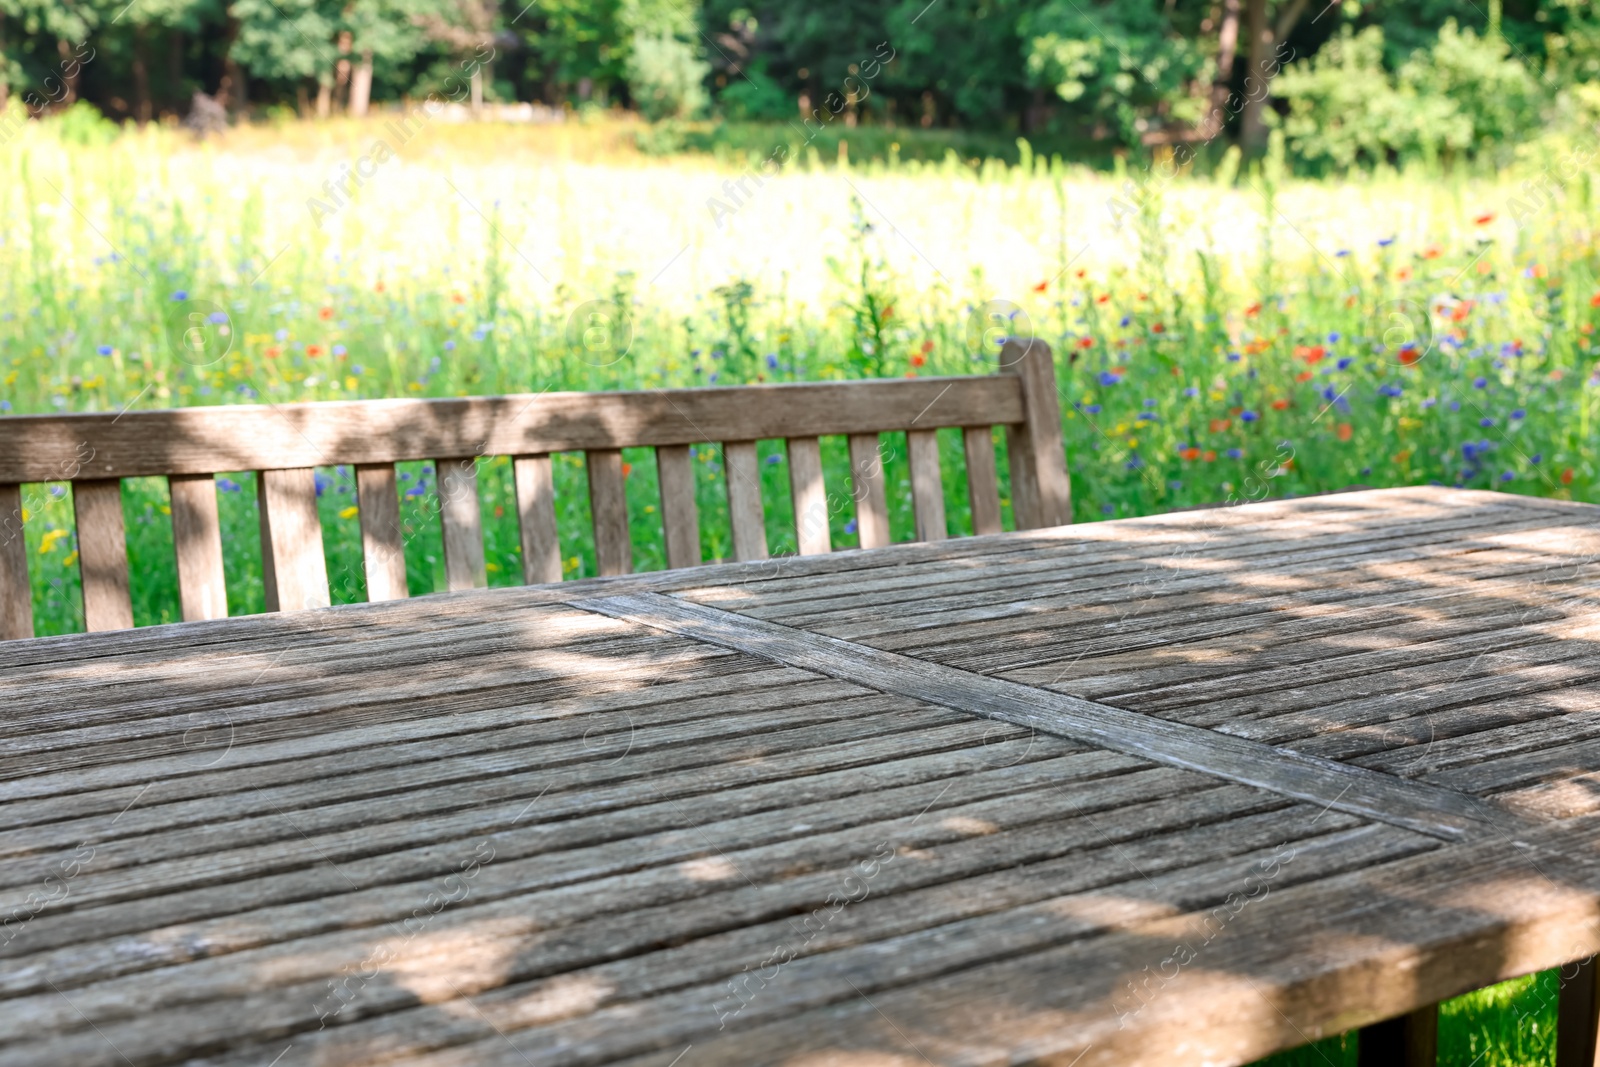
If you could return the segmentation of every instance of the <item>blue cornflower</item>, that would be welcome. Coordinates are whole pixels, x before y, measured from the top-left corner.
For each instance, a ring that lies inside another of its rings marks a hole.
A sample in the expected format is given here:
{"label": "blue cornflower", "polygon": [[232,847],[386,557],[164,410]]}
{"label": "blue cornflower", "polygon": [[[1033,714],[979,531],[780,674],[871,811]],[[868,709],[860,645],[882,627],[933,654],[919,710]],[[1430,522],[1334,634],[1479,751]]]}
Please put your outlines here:
{"label": "blue cornflower", "polygon": [[1236,460],[1242,458],[1242,450],[1238,448],[1230,448],[1225,453],[1228,458]]}
{"label": "blue cornflower", "polygon": [[1327,336],[1327,343],[1332,344],[1337,343],[1341,338],[1341,333],[1337,331],[1332,331]]}
{"label": "blue cornflower", "polygon": [[448,340],[444,342],[443,347],[445,351],[453,351],[457,345],[454,340]]}
{"label": "blue cornflower", "polygon": [[346,346],[339,344],[332,347],[331,352],[335,357],[344,356],[347,352]]}
{"label": "blue cornflower", "polygon": [[1128,326],[1131,320],[1131,315],[1125,315],[1119,320],[1119,324],[1122,328]]}
{"label": "blue cornflower", "polygon": [[1473,382],[1474,388],[1483,389],[1488,385],[1487,380],[1483,377],[1478,377]]}
{"label": "blue cornflower", "polygon": [[1350,251],[1346,249],[1340,249],[1335,252],[1335,257],[1340,258],[1347,257],[1350,253]]}
{"label": "blue cornflower", "polygon": [[1119,378],[1108,371],[1102,371],[1098,377],[1099,384],[1103,386],[1111,386],[1117,384]]}
{"label": "blue cornflower", "polygon": [[241,488],[239,484],[228,478],[224,477],[218,477],[217,482],[218,488],[225,492],[238,492]]}
{"label": "blue cornflower", "polygon": [[1341,370],[1347,369],[1353,362],[1353,359],[1349,357],[1338,359],[1334,369]]}
{"label": "blue cornflower", "polygon": [[97,352],[102,356],[110,356],[113,352],[113,346],[104,344],[97,347]]}
{"label": "blue cornflower", "polygon": [[848,534],[854,534],[857,530],[857,521],[853,518],[845,522],[844,532]]}
{"label": "blue cornflower", "polygon": [[172,293],[171,298],[174,301],[183,301],[189,298],[186,290],[178,290]]}
{"label": "blue cornflower", "polygon": [[1191,398],[1198,397],[1200,391],[1195,387],[1187,387],[1184,391],[1184,395]]}
{"label": "blue cornflower", "polygon": [[229,320],[226,313],[220,311],[216,311],[208,314],[208,322],[219,325],[227,323]]}
{"label": "blue cornflower", "polygon": [[1535,453],[1530,459],[1531,464],[1539,465],[1542,461],[1542,453]]}
{"label": "blue cornflower", "polygon": [[1114,505],[1108,503],[1102,505],[1100,511],[1101,509],[1102,514],[1110,515],[1114,513]]}
{"label": "blue cornflower", "polygon": [[782,462],[782,457],[776,454],[767,456],[765,462],[769,465],[776,465]]}
{"label": "blue cornflower", "polygon": [[1490,417],[1485,417],[1480,419],[1480,426],[1486,428],[1493,427],[1495,424],[1495,420]]}
{"label": "blue cornflower", "polygon": [[1514,479],[1514,474],[1510,471],[1504,471],[1500,477],[1500,481],[1504,482],[1508,482]]}
{"label": "blue cornflower", "polygon": [[1520,420],[1524,418],[1526,414],[1524,409],[1518,408],[1512,410],[1509,417],[1513,420]]}
{"label": "blue cornflower", "polygon": [[778,360],[776,354],[770,353],[765,356],[767,367],[770,369],[776,369],[778,366]]}
{"label": "blue cornflower", "polygon": [[1102,409],[1100,404],[1090,404],[1083,409],[1090,414],[1098,414]]}
{"label": "blue cornflower", "polygon": [[1378,394],[1391,397],[1400,397],[1403,393],[1403,389],[1400,385],[1390,383],[1379,387]]}
{"label": "blue cornflower", "polygon": [[1241,360],[1242,356],[1236,352],[1229,352],[1226,357],[1229,362],[1237,362]]}
{"label": "blue cornflower", "polygon": [[1392,237],[1378,239],[1377,244],[1381,247],[1386,247],[1394,243],[1397,238],[1390,236]]}
{"label": "blue cornflower", "polygon": [[1259,417],[1256,412],[1250,410],[1246,410],[1241,413],[1240,420],[1246,423],[1256,421]]}

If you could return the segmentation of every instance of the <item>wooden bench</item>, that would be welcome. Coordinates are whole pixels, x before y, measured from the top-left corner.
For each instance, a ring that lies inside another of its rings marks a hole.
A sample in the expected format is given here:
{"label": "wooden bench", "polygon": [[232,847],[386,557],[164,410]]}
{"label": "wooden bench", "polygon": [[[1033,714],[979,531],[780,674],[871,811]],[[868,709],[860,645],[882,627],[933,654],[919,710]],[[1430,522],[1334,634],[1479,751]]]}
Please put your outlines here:
{"label": "wooden bench", "polygon": [[93,632],[133,626],[121,492],[122,478],[164,476],[168,479],[182,619],[224,618],[227,613],[215,476],[221,472],[256,471],[266,606],[269,611],[326,606],[330,600],[313,468],[346,464],[354,468],[368,600],[390,600],[408,595],[394,463],[427,459],[436,465],[447,587],[453,591],[487,585],[475,461],[484,456],[512,456],[525,582],[556,582],[562,578],[554,505],[551,453],[585,452],[598,568],[603,575],[630,571],[631,549],[621,448],[655,447],[667,565],[675,569],[702,563],[690,447],[702,443],[723,443],[735,560],[768,558],[756,441],[786,439],[799,553],[814,554],[831,550],[819,436],[847,435],[859,540],[863,549],[888,545],[890,538],[878,434],[906,431],[917,541],[942,539],[946,528],[936,429],[963,428],[974,532],[998,533],[1002,525],[991,428],[1007,427],[1013,513],[1019,529],[1061,525],[1071,520],[1053,357],[1045,343],[1011,341],[1002,346],[998,375],[597,393],[564,393],[426,400],[377,400],[5,418],[0,443],[0,640],[34,636],[20,493],[24,483],[71,482],[86,628]]}

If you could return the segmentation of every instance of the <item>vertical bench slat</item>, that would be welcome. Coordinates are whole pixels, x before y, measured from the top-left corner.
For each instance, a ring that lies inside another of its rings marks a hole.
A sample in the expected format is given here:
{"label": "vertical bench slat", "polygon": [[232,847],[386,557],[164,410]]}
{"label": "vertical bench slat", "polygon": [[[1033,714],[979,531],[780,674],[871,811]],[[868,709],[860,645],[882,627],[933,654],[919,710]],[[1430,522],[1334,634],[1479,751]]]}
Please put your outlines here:
{"label": "vertical bench slat", "polygon": [[907,435],[913,506],[916,529],[916,540],[920,542],[939,541],[947,537],[944,495],[937,433],[933,430],[910,430]]}
{"label": "vertical bench slat", "polygon": [[442,530],[447,589],[452,591],[488,587],[475,459],[469,458],[435,460],[435,465]]}
{"label": "vertical bench slat", "polygon": [[168,477],[173,532],[182,619],[188,621],[224,618],[228,615],[221,535],[215,477],[211,474],[172,475]]}
{"label": "vertical bench slat", "polygon": [[800,437],[787,440],[787,449],[793,507],[796,525],[798,552],[802,555],[824,554],[831,551],[828,508],[824,482],[819,439],[815,437]]}
{"label": "vertical bench slat", "polygon": [[625,480],[621,451],[615,449],[591,450],[586,456],[597,559],[600,575],[631,574],[631,545],[628,521]]}
{"label": "vertical bench slat", "polygon": [[1560,985],[1558,996],[1555,1067],[1596,1067],[1600,1062],[1600,1052],[1597,1048],[1597,1032],[1600,1028],[1600,983],[1597,979],[1596,957],[1567,965],[1559,971]]}
{"label": "vertical bench slat", "polygon": [[258,498],[260,510],[261,540],[267,611],[296,610],[328,606],[330,600],[313,468],[265,470],[258,473]]}
{"label": "vertical bench slat", "polygon": [[92,632],[129,628],[133,626],[120,479],[74,481],[72,485],[86,630]]}
{"label": "vertical bench slat", "polygon": [[733,537],[734,557],[736,561],[763,560],[769,558],[765,527],[758,454],[755,441],[736,441],[723,444],[725,472]]}
{"label": "vertical bench slat", "polygon": [[1002,348],[1000,359],[1001,373],[1015,374],[1021,379],[1025,422],[1007,427],[1013,507],[1018,530],[1067,524],[1071,521],[1070,488],[1065,462],[1058,394],[1052,352],[1043,341],[1011,339]]}
{"label": "vertical bench slat", "polygon": [[392,463],[355,466],[358,509],[362,540],[363,563],[368,601],[374,603],[406,598],[408,593],[403,531],[400,515],[397,476]]}
{"label": "vertical bench slat", "polygon": [[31,596],[22,513],[21,485],[0,483],[0,640],[15,640],[34,637]]}
{"label": "vertical bench slat", "polygon": [[998,533],[1002,531],[996,463],[991,426],[963,428],[963,435],[973,532],[977,535]]}
{"label": "vertical bench slat", "polygon": [[657,446],[656,453],[663,529],[668,567],[672,569],[696,566],[702,562],[693,463],[688,445]]}
{"label": "vertical bench slat", "polygon": [[887,546],[890,541],[882,462],[877,433],[848,435],[851,466],[852,490],[856,503],[857,533],[861,549]]}
{"label": "vertical bench slat", "polygon": [[523,561],[523,575],[526,585],[560,582],[562,575],[558,531],[554,507],[553,461],[548,453],[513,457],[513,467]]}

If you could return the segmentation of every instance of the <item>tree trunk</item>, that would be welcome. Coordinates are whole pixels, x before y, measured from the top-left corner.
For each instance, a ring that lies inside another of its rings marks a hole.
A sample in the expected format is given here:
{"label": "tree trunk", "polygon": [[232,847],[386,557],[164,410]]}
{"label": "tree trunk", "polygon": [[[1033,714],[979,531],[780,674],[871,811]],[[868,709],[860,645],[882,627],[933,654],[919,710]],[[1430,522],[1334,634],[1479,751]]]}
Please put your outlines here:
{"label": "tree trunk", "polygon": [[1245,150],[1252,153],[1258,151],[1266,141],[1266,129],[1262,114],[1267,95],[1267,85],[1261,76],[1270,44],[1270,31],[1267,26],[1266,9],[1267,0],[1248,0],[1247,23],[1248,64],[1244,87],[1244,102],[1240,140]]}
{"label": "tree trunk", "polygon": [[226,25],[223,55],[223,71],[214,100],[223,107],[231,110],[243,107],[247,101],[247,75],[242,71],[232,53],[239,29],[238,20],[232,16],[231,9]]}
{"label": "tree trunk", "polygon": [[471,99],[471,106],[472,112],[475,116],[481,114],[483,102],[483,87],[482,66],[476,66],[473,70],[470,81]]}
{"label": "tree trunk", "polygon": [[1266,0],[1248,0],[1249,6],[1250,63],[1245,88],[1245,106],[1240,137],[1247,151],[1257,150],[1266,143],[1264,113],[1272,80],[1288,57],[1279,55],[1277,46],[1287,38],[1307,8],[1310,0],[1291,0],[1280,12],[1275,26],[1268,26],[1266,14]]}
{"label": "tree trunk", "polygon": [[141,22],[135,24],[133,37],[132,56],[132,70],[135,94],[135,115],[137,123],[142,126],[148,124],[151,118],[151,106],[147,62],[147,26]]}
{"label": "tree trunk", "polygon": [[81,66],[75,57],[72,43],[64,39],[58,39],[58,54],[62,60],[60,69],[62,78],[63,92],[59,102],[64,105],[69,105],[76,101],[81,77]]}
{"label": "tree trunk", "polygon": [[352,66],[348,56],[354,44],[350,31],[342,31],[336,39],[336,50],[338,57],[335,62],[334,84],[337,102],[349,111],[349,94]]}
{"label": "tree trunk", "polygon": [[318,119],[326,119],[331,115],[332,93],[332,82],[319,80],[315,108],[315,114]]}
{"label": "tree trunk", "polygon": [[362,53],[360,61],[355,67],[352,77],[350,91],[349,114],[358,118],[365,117],[369,110],[371,86],[373,73],[373,61],[372,54],[369,50]]}
{"label": "tree trunk", "polygon": [[0,116],[3,114],[9,102],[9,84],[8,80],[9,69],[5,54],[4,12],[0,10]]}
{"label": "tree trunk", "polygon": [[1212,93],[1212,115],[1205,127],[1208,140],[1219,135],[1226,126],[1229,99],[1238,41],[1240,14],[1240,0],[1223,0],[1218,38],[1219,47],[1216,73]]}

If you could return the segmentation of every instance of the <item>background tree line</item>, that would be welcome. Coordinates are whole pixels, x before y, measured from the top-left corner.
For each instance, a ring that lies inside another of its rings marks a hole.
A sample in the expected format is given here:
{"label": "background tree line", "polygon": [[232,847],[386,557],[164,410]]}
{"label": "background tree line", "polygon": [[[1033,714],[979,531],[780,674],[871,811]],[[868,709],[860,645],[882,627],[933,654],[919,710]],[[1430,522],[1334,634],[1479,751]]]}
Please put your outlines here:
{"label": "background tree line", "polygon": [[[1282,126],[1292,152],[1305,164],[1337,168],[1412,155],[1448,159],[1502,151],[1557,120],[1588,123],[1600,115],[1600,15],[1583,0],[1243,0],[667,0],[24,0],[0,0],[0,96],[13,93],[36,114],[87,101],[112,118],[142,121],[189,112],[202,92],[236,116],[287,108],[307,115],[365,114],[374,104],[444,92],[465,102],[532,101],[567,108],[631,108],[651,119],[792,120],[825,107],[841,124],[954,129],[1122,146],[1227,140],[1259,147],[1271,126]],[[867,83],[860,69],[886,41],[893,58]]]}

